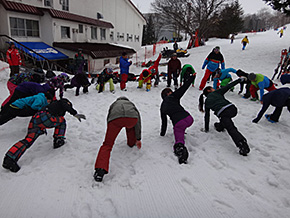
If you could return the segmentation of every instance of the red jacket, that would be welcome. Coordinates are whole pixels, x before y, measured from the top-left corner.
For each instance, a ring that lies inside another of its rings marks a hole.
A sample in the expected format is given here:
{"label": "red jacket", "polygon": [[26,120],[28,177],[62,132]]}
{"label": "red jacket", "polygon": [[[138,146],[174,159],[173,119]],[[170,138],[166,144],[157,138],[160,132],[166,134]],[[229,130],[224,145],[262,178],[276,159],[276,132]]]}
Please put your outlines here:
{"label": "red jacket", "polygon": [[13,48],[15,49],[8,49],[6,55],[8,62],[10,66],[17,66],[21,65],[21,57],[17,49]]}
{"label": "red jacket", "polygon": [[173,60],[172,58],[168,63],[168,73],[170,76],[173,72],[177,72],[178,74],[179,75],[181,71],[181,63],[179,59]]}
{"label": "red jacket", "polygon": [[155,61],[153,66],[149,67],[148,69],[152,74],[152,69],[154,69],[154,71],[153,75],[157,75],[158,71],[159,62],[160,62],[162,56],[161,52],[158,57]]}

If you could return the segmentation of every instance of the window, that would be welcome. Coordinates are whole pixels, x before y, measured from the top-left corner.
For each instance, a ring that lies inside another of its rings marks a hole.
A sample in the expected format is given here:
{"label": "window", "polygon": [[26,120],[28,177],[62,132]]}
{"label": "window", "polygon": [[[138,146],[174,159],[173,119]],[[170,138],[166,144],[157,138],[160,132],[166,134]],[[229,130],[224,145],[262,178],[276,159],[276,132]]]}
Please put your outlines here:
{"label": "window", "polygon": [[95,27],[91,27],[91,39],[97,39],[97,28]]}
{"label": "window", "polygon": [[106,40],[106,29],[102,29],[102,27],[100,30],[101,40]]}
{"label": "window", "polygon": [[119,35],[120,41],[122,39],[123,42],[124,40],[124,33],[123,33]]}
{"label": "window", "polygon": [[69,11],[69,0],[60,0],[60,4],[62,5],[62,10],[67,11]]}
{"label": "window", "polygon": [[114,38],[114,32],[112,30],[110,34],[110,38],[113,42]]}
{"label": "window", "polygon": [[70,38],[70,27],[61,26],[61,38]]}
{"label": "window", "polygon": [[120,33],[118,31],[117,33],[117,41],[119,41],[120,37]]}
{"label": "window", "polygon": [[51,7],[53,6],[53,0],[44,0],[44,6]]}
{"label": "window", "polygon": [[135,42],[139,42],[139,36],[136,36],[135,34]]}
{"label": "window", "polygon": [[83,33],[83,25],[79,24],[79,33]]}
{"label": "window", "polygon": [[26,36],[33,37],[39,37],[39,21],[33,20],[24,19],[20,18],[16,18],[10,17],[10,25],[11,35],[14,36],[21,36],[28,37]]}

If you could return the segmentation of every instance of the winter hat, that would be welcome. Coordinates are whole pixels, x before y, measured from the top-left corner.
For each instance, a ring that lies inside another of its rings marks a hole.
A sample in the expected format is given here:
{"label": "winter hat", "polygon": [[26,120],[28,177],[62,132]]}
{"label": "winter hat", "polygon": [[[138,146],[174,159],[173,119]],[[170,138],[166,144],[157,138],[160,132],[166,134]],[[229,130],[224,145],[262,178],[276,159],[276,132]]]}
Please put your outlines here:
{"label": "winter hat", "polygon": [[162,99],[163,99],[169,94],[167,93],[173,92],[170,88],[166,88],[162,90],[161,95]]}
{"label": "winter hat", "polygon": [[255,73],[251,73],[248,75],[248,79],[251,81],[254,81],[256,78],[256,74]]}
{"label": "winter hat", "polygon": [[173,53],[172,56],[172,57],[177,56],[177,53]]}
{"label": "winter hat", "polygon": [[213,49],[220,51],[220,47],[218,46],[217,46]]}

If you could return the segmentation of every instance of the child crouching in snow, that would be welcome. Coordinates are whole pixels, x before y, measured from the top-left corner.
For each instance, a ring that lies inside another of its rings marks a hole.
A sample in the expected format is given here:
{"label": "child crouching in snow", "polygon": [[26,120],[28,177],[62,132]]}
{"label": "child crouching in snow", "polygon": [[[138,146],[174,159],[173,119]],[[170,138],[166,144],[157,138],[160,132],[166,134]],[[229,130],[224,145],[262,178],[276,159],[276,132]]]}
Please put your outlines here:
{"label": "child crouching in snow", "polygon": [[193,118],[180,104],[180,100],[190,86],[194,80],[196,75],[195,74],[189,76],[182,86],[173,92],[170,88],[166,88],[162,91],[161,96],[163,100],[160,110],[161,114],[161,122],[162,120],[160,136],[164,136],[166,134],[167,126],[167,116],[169,116],[173,124],[173,127],[175,139],[175,143],[173,147],[174,153],[178,158],[180,164],[187,163],[188,156],[188,152],[185,146],[184,133],[185,135],[185,129],[191,126],[193,122]]}
{"label": "child crouching in snow", "polygon": [[53,138],[54,138],[53,145],[54,149],[61,147],[65,142],[66,121],[64,117],[65,113],[68,112],[79,120],[85,119],[85,115],[81,114],[78,114],[76,110],[72,107],[72,103],[64,98],[53,102],[34,115],[30,121],[28,128],[28,132],[25,138],[21,140],[15,144],[9,149],[4,158],[2,166],[12,172],[19,172],[20,168],[17,162],[24,153],[35,141],[39,136],[45,133],[47,128],[55,128]]}
{"label": "child crouching in snow", "polygon": [[101,74],[99,75],[98,80],[98,86],[97,84],[96,88],[98,91],[98,93],[100,93],[104,91],[105,89],[105,84],[109,82],[110,92],[114,94],[115,93],[113,79],[114,76],[113,71],[111,68],[105,68]]}
{"label": "child crouching in snow", "polygon": [[44,107],[48,105],[53,99],[54,94],[52,94],[48,92],[44,93],[39,93],[36,95],[24,98],[21,98],[17,100],[12,103],[7,107],[4,108],[0,113],[0,125],[2,125],[18,116],[21,117],[27,117],[32,116]]}
{"label": "child crouching in snow", "polygon": [[71,83],[69,84],[64,85],[64,91],[67,91],[65,90],[70,89],[76,87],[76,91],[75,95],[78,96],[79,96],[80,88],[83,87],[83,93],[88,93],[88,87],[91,85],[88,79],[86,74],[84,73],[78,73],[71,79]]}
{"label": "child crouching in snow", "polygon": [[226,129],[237,147],[240,149],[239,152],[241,155],[246,156],[250,151],[246,138],[239,132],[237,128],[231,119],[237,115],[237,109],[232,103],[225,99],[224,94],[228,91],[233,87],[244,80],[244,78],[240,78],[229,84],[228,85],[217,90],[210,86],[206,87],[201,95],[199,99],[199,110],[204,113],[203,106],[204,102],[203,101],[203,95],[207,96],[205,103],[205,127],[204,132],[209,132],[210,110],[213,110],[215,114],[221,121],[214,124],[216,131],[220,132]]}
{"label": "child crouching in snow", "polygon": [[140,75],[139,78],[138,82],[139,84],[137,88],[141,88],[143,87],[143,83],[145,84],[146,82],[146,90],[147,92],[150,91],[151,87],[151,79],[152,75],[150,71],[146,69],[144,69]]}

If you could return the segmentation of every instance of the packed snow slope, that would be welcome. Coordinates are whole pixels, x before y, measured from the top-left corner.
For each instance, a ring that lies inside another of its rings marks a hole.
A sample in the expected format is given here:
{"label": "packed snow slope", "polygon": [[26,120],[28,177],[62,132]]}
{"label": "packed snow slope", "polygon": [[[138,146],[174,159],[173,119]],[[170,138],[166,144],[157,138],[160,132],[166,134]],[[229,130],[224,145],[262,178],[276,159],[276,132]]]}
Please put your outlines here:
{"label": "packed snow slope", "polygon": [[[258,124],[251,122],[261,108],[261,104],[238,96],[239,84],[232,93],[226,93],[226,98],[236,105],[240,111],[233,121],[247,139],[251,150],[250,154],[246,157],[238,155],[238,150],[226,132],[219,133],[214,130],[213,125],[218,119],[211,113],[210,131],[206,133],[202,132],[204,114],[198,111],[198,100],[200,93],[198,87],[204,73],[201,67],[206,57],[216,45],[220,46],[225,59],[226,67],[231,67],[249,72],[261,73],[271,78],[280,58],[281,49],[290,47],[290,33],[287,28],[282,39],[272,30],[265,32],[247,34],[250,42],[245,51],[241,51],[241,40],[245,34],[239,34],[232,45],[227,39],[210,39],[204,46],[188,50],[191,55],[187,58],[180,58],[182,64],[192,64],[197,72],[196,87],[190,87],[181,102],[194,118],[194,124],[187,130],[186,143],[190,153],[187,165],[180,165],[173,153],[174,136],[171,123],[169,124],[165,137],[160,136],[160,118],[159,109],[161,102],[160,91],[167,86],[163,80],[158,87],[153,87],[149,93],[142,89],[136,89],[137,82],[127,82],[128,92],[120,91],[118,83],[115,94],[110,93],[107,86],[105,92],[98,94],[94,85],[90,86],[88,94],[74,95],[74,90],[68,90],[64,96],[72,101],[78,112],[86,115],[87,120],[80,122],[69,114],[66,115],[67,123],[66,145],[54,150],[52,146],[52,130],[48,130],[48,136],[42,135],[18,162],[22,169],[16,174],[0,168],[0,218],[94,218],[101,217],[112,218],[116,217],[129,218],[189,218],[288,218],[290,213],[290,134],[289,113],[285,107],[279,122],[274,124],[270,123],[263,117]],[[125,130],[121,131],[112,150],[109,174],[105,175],[103,182],[97,184],[93,178],[95,160],[99,149],[102,144],[106,129],[106,118],[109,106],[120,96],[125,96],[135,103],[142,116],[142,149],[130,148],[126,145]],[[3,158],[8,149],[16,142],[25,136],[30,118],[17,118],[0,127],[0,153]],[[6,86],[9,70],[3,61],[0,67],[0,97],[1,103],[9,94]],[[131,72],[138,74],[143,70],[132,65]],[[159,72],[166,72],[167,68],[162,65]],[[183,42],[178,45],[185,48],[188,42]],[[269,108],[267,112],[271,113],[274,108]],[[278,85],[282,87],[280,81],[275,81]],[[172,44],[165,45],[172,49]]]}

